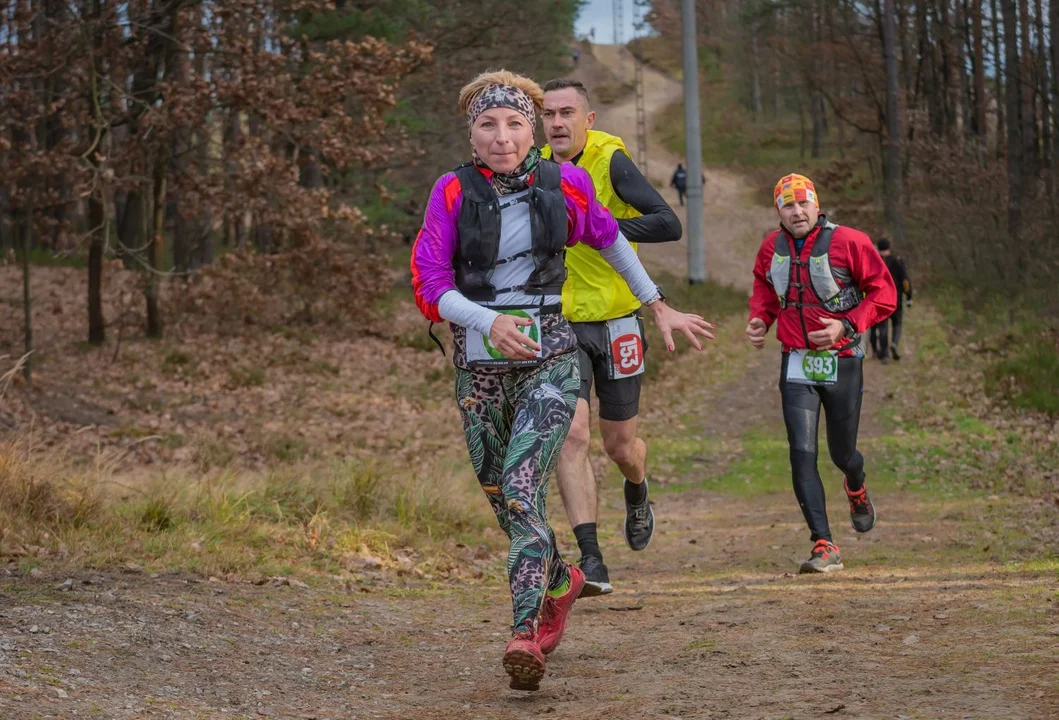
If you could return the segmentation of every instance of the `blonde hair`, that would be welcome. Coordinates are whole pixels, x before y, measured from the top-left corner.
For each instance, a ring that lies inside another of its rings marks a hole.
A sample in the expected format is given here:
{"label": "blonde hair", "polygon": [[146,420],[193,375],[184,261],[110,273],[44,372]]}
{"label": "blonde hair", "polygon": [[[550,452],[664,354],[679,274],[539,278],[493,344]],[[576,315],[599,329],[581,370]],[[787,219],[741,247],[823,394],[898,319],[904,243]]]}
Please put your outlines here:
{"label": "blonde hair", "polygon": [[544,102],[544,93],[540,86],[530,78],[503,69],[495,71],[488,71],[480,74],[462,88],[459,95],[458,106],[460,114],[466,116],[471,106],[481,93],[490,87],[498,85],[505,85],[515,87],[527,95],[532,102],[537,113],[543,112]]}

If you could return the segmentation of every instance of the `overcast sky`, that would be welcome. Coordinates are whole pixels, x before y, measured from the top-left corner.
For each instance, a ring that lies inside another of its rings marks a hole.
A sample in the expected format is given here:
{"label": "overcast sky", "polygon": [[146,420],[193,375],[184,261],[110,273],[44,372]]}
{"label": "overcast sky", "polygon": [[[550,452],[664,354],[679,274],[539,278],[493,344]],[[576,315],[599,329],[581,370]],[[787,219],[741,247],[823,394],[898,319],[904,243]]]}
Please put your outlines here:
{"label": "overcast sky", "polygon": [[[580,15],[575,25],[575,31],[578,37],[588,34],[591,28],[595,27],[595,38],[597,43],[612,43],[614,38],[613,13],[613,0],[587,0],[582,7]],[[624,40],[627,42],[634,37],[633,19],[633,4],[631,0],[623,0]]]}

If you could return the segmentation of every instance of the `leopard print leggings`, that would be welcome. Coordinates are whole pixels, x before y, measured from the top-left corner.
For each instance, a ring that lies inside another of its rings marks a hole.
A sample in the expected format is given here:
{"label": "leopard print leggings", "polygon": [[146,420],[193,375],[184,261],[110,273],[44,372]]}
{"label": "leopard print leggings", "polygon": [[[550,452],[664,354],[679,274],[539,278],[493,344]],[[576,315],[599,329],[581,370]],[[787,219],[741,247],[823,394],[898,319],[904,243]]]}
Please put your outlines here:
{"label": "leopard print leggings", "polygon": [[537,367],[514,369],[503,372],[456,369],[456,393],[471,461],[477,477],[500,524],[511,540],[507,565],[513,605],[514,631],[536,630],[537,617],[547,590],[562,587],[569,579],[568,567],[561,559],[546,514],[547,483],[572,421],[580,384],[577,354],[573,352],[551,357]]}

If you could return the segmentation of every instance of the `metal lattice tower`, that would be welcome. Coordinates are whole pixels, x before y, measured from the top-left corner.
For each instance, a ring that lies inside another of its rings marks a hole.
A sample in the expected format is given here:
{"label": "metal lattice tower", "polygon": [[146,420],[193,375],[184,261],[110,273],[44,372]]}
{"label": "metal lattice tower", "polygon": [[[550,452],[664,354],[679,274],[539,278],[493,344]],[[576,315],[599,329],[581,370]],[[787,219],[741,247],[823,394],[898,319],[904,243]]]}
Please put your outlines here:
{"label": "metal lattice tower", "polygon": [[[647,148],[648,134],[645,105],[645,94],[643,56],[643,48],[635,58],[635,86],[637,138],[637,164],[640,171],[644,176],[648,178],[648,153]],[[642,0],[634,0],[634,37],[641,38],[645,36],[646,24],[645,15],[647,11],[647,3]]]}

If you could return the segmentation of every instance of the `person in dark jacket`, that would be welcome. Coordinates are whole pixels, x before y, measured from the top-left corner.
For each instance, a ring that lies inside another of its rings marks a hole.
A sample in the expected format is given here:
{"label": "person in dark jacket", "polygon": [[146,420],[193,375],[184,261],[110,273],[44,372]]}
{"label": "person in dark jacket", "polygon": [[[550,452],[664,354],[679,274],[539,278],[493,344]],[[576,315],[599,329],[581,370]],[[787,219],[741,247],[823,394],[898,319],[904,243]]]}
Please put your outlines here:
{"label": "person in dark jacket", "polygon": [[[879,252],[882,257],[898,291],[898,300],[896,308],[891,316],[872,327],[870,333],[870,340],[875,358],[880,359],[883,364],[887,363],[891,356],[895,361],[900,360],[899,345],[902,332],[903,307],[912,305],[912,288],[905,263],[900,257],[892,254],[891,243],[888,238],[880,238],[877,245]],[[889,331],[888,321],[892,326],[892,335]],[[902,295],[905,301],[902,304]]]}
{"label": "person in dark jacket", "polygon": [[684,199],[687,189],[687,171],[681,163],[679,163],[671,179],[671,186],[677,190],[678,194],[679,203],[682,207],[684,204]]}

